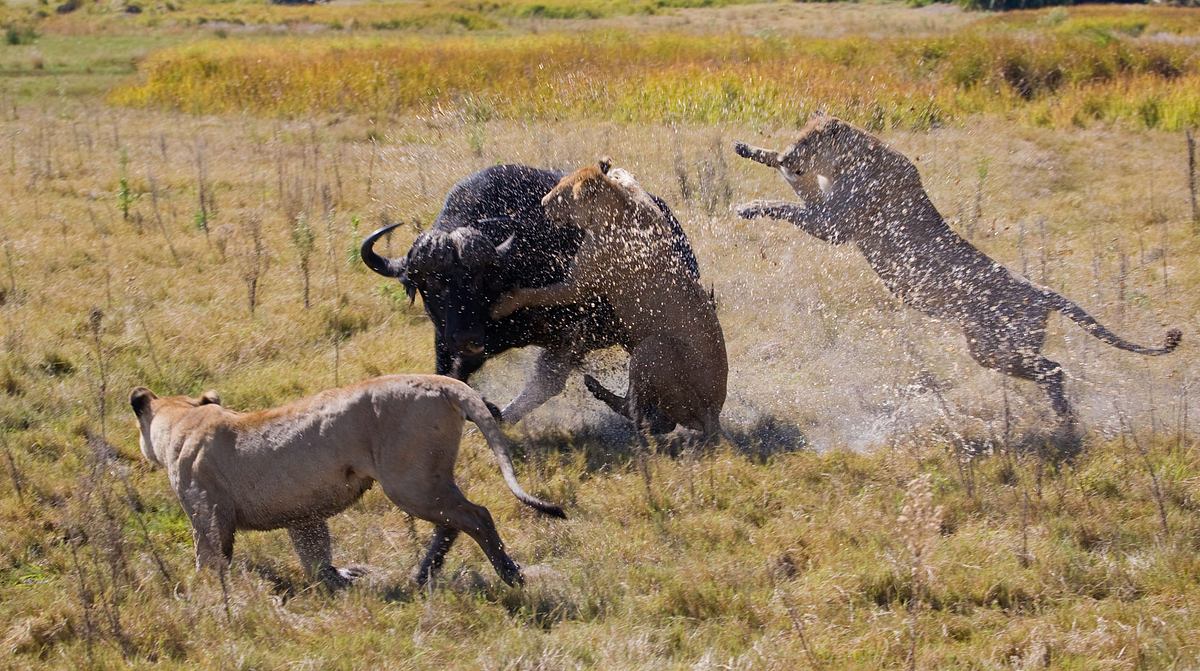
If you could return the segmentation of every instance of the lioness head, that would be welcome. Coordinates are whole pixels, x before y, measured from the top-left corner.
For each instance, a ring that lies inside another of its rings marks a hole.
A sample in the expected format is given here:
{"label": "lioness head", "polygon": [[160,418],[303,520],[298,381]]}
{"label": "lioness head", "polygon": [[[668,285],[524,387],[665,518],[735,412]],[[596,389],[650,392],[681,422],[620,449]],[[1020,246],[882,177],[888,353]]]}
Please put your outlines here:
{"label": "lioness head", "polygon": [[131,392],[129,401],[139,425],[139,443],[143,456],[152,463],[159,466],[163,466],[154,449],[153,438],[153,422],[156,416],[172,409],[188,409],[206,405],[220,405],[220,398],[216,391],[206,391],[198,398],[182,396],[159,397],[146,387],[137,387]]}
{"label": "lioness head", "polygon": [[651,212],[661,212],[631,174],[624,170],[612,168],[611,159],[602,158],[597,164],[586,166],[562,178],[559,182],[541,201],[549,220],[558,226],[573,225],[578,226],[586,231],[598,231],[622,220],[631,212],[641,207],[648,207]]}

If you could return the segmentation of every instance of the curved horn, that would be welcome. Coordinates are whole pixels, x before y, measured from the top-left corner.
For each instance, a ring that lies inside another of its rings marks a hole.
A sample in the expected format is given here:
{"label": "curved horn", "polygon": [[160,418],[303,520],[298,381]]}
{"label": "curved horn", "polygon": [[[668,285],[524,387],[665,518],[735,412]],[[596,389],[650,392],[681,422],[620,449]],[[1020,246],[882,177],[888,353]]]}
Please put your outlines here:
{"label": "curved horn", "polygon": [[363,261],[371,270],[386,277],[399,278],[404,275],[406,268],[406,259],[393,259],[381,256],[374,251],[374,245],[379,238],[401,225],[399,222],[381,228],[372,233],[365,238],[360,248],[360,254]]}
{"label": "curved horn", "polygon": [[506,240],[499,245],[496,246],[496,251],[500,259],[503,259],[511,250],[515,240],[515,234],[509,236]]}
{"label": "curved horn", "polygon": [[[508,223],[511,226],[515,225],[515,221],[511,216],[505,215],[488,217],[477,219],[477,224],[484,224],[488,225]],[[512,247],[515,237],[515,233],[510,235],[507,239],[495,247],[500,258],[505,257]]]}

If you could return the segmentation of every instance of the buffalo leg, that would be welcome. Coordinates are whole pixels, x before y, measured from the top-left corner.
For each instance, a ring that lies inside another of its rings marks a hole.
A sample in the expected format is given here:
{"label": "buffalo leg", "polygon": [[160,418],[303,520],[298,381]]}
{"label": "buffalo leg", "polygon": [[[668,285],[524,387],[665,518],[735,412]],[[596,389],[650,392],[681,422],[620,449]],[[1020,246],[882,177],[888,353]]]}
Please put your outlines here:
{"label": "buffalo leg", "polygon": [[455,358],[448,348],[442,341],[440,336],[435,336],[435,374],[450,376],[454,365]]}
{"label": "buffalo leg", "polygon": [[458,529],[449,526],[437,525],[427,551],[417,570],[414,580],[418,586],[423,586],[434,576],[439,572],[443,564],[447,553],[460,533]]}
{"label": "buffalo leg", "polygon": [[526,415],[563,391],[569,374],[579,365],[580,357],[573,352],[558,350],[542,350],[535,361],[533,369],[526,379],[523,389],[501,412],[503,421],[510,424],[518,422]]}

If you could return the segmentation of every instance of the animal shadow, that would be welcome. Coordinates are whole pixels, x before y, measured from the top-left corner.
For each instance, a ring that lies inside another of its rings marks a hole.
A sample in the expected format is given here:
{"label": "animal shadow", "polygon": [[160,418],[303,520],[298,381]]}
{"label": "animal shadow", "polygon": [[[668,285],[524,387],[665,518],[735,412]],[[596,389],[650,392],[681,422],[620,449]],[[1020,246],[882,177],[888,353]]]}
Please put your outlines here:
{"label": "animal shadow", "polygon": [[[766,463],[772,456],[808,449],[811,445],[801,426],[787,419],[767,414],[760,414],[746,426],[724,426],[724,441],[716,440],[705,443],[698,433],[682,429],[660,436],[647,436],[644,444],[653,453],[678,458],[685,454],[707,454],[719,449],[723,441],[732,447],[733,451],[757,463]],[[636,458],[644,443],[629,422],[618,416],[572,429],[548,429],[533,431],[516,441],[524,454],[584,454],[586,472],[592,473],[623,467]]]}

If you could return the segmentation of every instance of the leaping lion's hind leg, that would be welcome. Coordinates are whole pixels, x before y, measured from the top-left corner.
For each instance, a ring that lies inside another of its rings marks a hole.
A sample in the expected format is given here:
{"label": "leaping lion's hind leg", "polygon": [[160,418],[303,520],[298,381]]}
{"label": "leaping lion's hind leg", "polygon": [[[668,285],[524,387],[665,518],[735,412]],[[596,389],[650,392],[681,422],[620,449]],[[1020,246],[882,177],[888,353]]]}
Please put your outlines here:
{"label": "leaping lion's hind leg", "polygon": [[1065,394],[1064,373],[1060,365],[1056,362],[1039,355],[1021,358],[1007,366],[1001,366],[1001,371],[1018,378],[1033,381],[1047,394],[1053,409],[1060,419],[1073,421],[1074,412]]}
{"label": "leaping lion's hind leg", "polygon": [[1074,410],[1067,397],[1064,383],[1065,377],[1064,371],[1058,363],[1043,356],[1037,355],[1020,363],[1011,370],[1010,374],[1017,377],[1034,381],[1046,394],[1059,420],[1059,424],[1055,432],[1054,442],[1060,456],[1068,456],[1079,449],[1080,443],[1077,420]]}
{"label": "leaping lion's hind leg", "polygon": [[1059,423],[1054,440],[1058,453],[1062,456],[1068,456],[1078,451],[1081,446],[1081,437],[1078,427],[1077,416],[1066,395],[1064,383],[1065,373],[1057,362],[1041,357],[1038,361],[1039,376],[1035,381],[1046,392],[1059,419]]}

